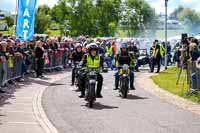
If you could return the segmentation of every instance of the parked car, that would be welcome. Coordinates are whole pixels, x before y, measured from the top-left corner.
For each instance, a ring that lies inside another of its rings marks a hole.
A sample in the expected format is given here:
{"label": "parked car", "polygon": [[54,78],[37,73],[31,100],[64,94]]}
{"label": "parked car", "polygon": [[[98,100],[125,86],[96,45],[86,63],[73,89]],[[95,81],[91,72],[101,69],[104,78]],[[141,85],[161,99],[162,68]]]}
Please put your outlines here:
{"label": "parked car", "polygon": [[148,54],[147,49],[139,49],[138,65],[140,65],[138,66],[149,64],[150,62],[150,58]]}
{"label": "parked car", "polygon": [[58,26],[55,24],[51,24],[50,27],[51,30],[58,30]]}

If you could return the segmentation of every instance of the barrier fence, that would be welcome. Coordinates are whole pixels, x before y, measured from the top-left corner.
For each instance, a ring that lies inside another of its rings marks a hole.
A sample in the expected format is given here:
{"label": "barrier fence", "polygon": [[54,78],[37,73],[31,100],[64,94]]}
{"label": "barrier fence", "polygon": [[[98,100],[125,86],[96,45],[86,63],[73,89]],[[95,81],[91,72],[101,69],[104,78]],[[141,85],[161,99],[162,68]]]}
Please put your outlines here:
{"label": "barrier fence", "polygon": [[188,62],[188,68],[187,72],[188,78],[188,82],[189,92],[191,93],[196,92],[200,92],[200,67],[198,67],[197,62]]}
{"label": "barrier fence", "polygon": [[[34,54],[28,54],[30,55],[22,56],[20,55],[10,56],[6,59],[2,59],[5,61],[1,61],[0,64],[0,86],[4,85],[9,82],[9,81],[18,79],[22,77],[24,77],[23,76],[27,69],[32,70],[36,70],[37,66],[35,56],[34,58]],[[45,52],[44,57],[45,62],[44,66],[44,70],[53,70],[56,68],[63,68],[63,66],[67,64],[68,54],[66,51],[58,51],[56,52]]]}

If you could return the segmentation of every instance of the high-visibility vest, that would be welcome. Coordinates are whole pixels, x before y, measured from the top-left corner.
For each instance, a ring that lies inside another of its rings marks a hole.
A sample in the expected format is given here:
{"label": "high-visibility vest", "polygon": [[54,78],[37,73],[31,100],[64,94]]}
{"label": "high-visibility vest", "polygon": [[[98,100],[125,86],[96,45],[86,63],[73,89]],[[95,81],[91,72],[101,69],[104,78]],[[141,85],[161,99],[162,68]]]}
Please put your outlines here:
{"label": "high-visibility vest", "polygon": [[160,53],[161,57],[163,57],[165,52],[165,49],[163,45],[159,44],[160,46]]}
{"label": "high-visibility vest", "polygon": [[112,56],[113,52],[113,50],[112,45],[109,49],[109,47],[106,47],[106,53],[108,56]]}
{"label": "high-visibility vest", "polygon": [[92,59],[92,57],[89,55],[87,55],[87,63],[86,64],[87,70],[90,70],[90,68],[96,68],[97,71],[99,71],[100,67],[100,56],[98,55],[94,57],[94,59]]}
{"label": "high-visibility vest", "polygon": [[[159,44],[160,48],[160,54],[162,58],[163,56],[165,51],[165,47],[164,49],[163,45]],[[155,56],[156,52],[156,46],[155,46],[151,48],[153,49],[152,57],[153,56]]]}
{"label": "high-visibility vest", "polygon": [[153,56],[155,48],[154,44],[150,49],[150,53],[152,57]]}

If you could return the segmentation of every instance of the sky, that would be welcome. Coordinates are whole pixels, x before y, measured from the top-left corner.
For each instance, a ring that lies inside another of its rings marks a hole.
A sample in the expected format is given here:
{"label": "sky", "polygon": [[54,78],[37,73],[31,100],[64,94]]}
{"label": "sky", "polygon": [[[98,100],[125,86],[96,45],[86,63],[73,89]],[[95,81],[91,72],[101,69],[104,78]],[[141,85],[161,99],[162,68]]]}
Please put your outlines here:
{"label": "sky", "polygon": [[[180,5],[182,5],[187,6],[196,10],[200,12],[200,4],[199,0],[167,0],[169,1],[168,4],[168,13],[174,12],[172,11]],[[9,12],[15,11],[16,3],[17,0],[0,0],[0,9],[2,10],[11,11]],[[166,0],[145,0],[154,8],[155,8],[157,14],[158,12],[158,14],[162,12],[163,14],[165,11],[165,3],[164,1]],[[40,5],[44,4],[48,4],[50,7],[54,7],[52,6],[57,3],[58,0],[37,0],[37,6]]]}

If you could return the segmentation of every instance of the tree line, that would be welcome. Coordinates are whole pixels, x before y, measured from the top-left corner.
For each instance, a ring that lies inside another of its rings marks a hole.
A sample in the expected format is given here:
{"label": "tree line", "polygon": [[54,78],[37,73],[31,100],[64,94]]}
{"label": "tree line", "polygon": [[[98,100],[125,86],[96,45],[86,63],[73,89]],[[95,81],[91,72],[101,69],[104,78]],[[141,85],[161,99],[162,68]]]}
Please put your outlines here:
{"label": "tree line", "polygon": [[43,5],[38,7],[36,12],[35,27],[35,33],[42,33],[46,32],[50,24],[54,23],[58,24],[60,30],[63,34],[72,35],[70,36],[89,35],[94,37],[99,36],[114,36],[117,30],[120,28],[129,32],[133,35],[146,29],[152,28],[152,26],[155,22],[154,23],[155,17],[155,12],[145,0],[58,0],[57,4],[51,8],[47,5]]}

